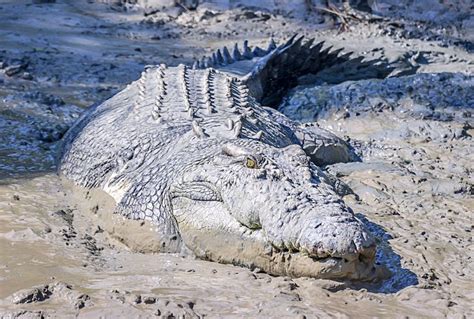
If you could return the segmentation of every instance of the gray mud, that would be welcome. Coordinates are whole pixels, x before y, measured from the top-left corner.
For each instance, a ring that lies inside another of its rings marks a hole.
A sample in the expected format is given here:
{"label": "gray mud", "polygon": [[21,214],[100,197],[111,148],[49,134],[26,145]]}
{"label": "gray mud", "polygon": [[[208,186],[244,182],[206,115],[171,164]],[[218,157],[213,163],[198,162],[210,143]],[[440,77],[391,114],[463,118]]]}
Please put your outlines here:
{"label": "gray mud", "polygon": [[[335,16],[309,13],[294,18],[262,9],[236,8],[222,12],[203,6],[194,11],[173,7],[154,12],[131,6],[126,10],[107,1],[92,3],[88,1],[0,1],[0,317],[11,318],[76,317],[225,317],[436,317],[465,318],[474,316],[473,279],[474,186],[472,155],[474,151],[473,92],[474,56],[472,52],[473,26],[469,1],[432,2],[375,1],[371,4],[377,16],[349,19],[348,29],[342,32]],[[55,155],[64,132],[88,106],[102,101],[138,77],[146,64],[189,62],[222,45],[249,38],[252,44],[266,44],[270,36],[285,39],[296,32],[327,40],[328,44],[371,58],[384,58],[395,65],[394,78],[339,83],[331,73],[319,79],[317,85],[298,87],[286,98],[281,110],[293,118],[306,122],[315,122],[349,140],[363,162],[331,165],[325,169],[345,182],[353,190],[344,199],[375,234],[379,242],[377,262],[389,268],[393,276],[379,284],[359,284],[302,278],[274,277],[260,271],[197,260],[186,254],[154,254],[154,226],[147,223],[127,221],[110,213],[114,201],[103,193],[79,191],[63,183],[55,173]]]}

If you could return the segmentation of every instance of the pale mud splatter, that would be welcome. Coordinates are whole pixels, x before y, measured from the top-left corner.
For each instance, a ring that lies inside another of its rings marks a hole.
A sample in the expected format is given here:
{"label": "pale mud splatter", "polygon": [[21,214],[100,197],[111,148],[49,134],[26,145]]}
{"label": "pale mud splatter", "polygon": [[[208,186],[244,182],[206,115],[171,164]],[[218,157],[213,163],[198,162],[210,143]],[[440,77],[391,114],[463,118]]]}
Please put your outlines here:
{"label": "pale mud splatter", "polygon": [[[176,19],[172,12],[155,14],[145,18],[138,12],[126,13],[113,11],[103,4],[90,4],[85,1],[59,1],[55,4],[31,5],[30,1],[0,1],[0,62],[12,67],[7,76],[3,67],[0,76],[0,317],[152,317],[302,317],[473,317],[473,251],[472,142],[473,128],[461,122],[394,118],[388,110],[360,117],[343,111],[321,120],[321,125],[358,143],[365,162],[330,166],[328,170],[343,179],[356,193],[344,199],[372,229],[380,240],[378,261],[390,267],[395,276],[377,286],[360,285],[304,278],[273,277],[255,270],[197,260],[185,255],[153,254],[153,226],[146,223],[128,222],[110,214],[111,199],[102,194],[75,192],[64,186],[53,172],[58,141],[66,129],[89,104],[99,102],[138,76],[144,65],[163,62],[174,64],[200,56],[211,48],[247,37],[261,44],[272,34],[284,38],[296,31],[317,36],[370,57],[386,56],[407,72],[458,72],[473,74],[473,56],[461,47],[396,34],[404,28],[374,23],[356,24],[349,33],[319,30],[324,27],[261,12],[252,15],[241,9],[217,14],[185,12]],[[424,135],[445,132],[431,141]]]}

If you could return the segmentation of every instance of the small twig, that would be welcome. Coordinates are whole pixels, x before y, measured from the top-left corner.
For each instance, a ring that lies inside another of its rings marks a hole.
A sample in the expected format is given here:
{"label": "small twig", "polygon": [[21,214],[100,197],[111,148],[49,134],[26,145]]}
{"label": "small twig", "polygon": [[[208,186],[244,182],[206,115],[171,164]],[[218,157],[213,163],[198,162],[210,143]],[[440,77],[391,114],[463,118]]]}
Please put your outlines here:
{"label": "small twig", "polygon": [[316,7],[318,6],[312,7],[316,10],[336,16],[341,22],[341,31],[347,31],[349,28],[349,20],[352,20],[361,21],[361,19],[355,16],[348,14],[346,14],[340,10],[335,6],[328,1],[328,7]]}
{"label": "small twig", "polygon": [[318,7],[314,7],[314,9],[315,9],[322,12],[331,14],[336,16],[340,20],[342,25],[344,29],[348,29],[348,25],[347,20],[345,15],[332,9],[328,8]]}
{"label": "small twig", "polygon": [[351,17],[345,14],[335,6],[333,5],[328,1],[328,5],[331,10],[338,16],[341,21],[341,26],[340,30],[341,32],[348,31],[349,29],[349,20]]}

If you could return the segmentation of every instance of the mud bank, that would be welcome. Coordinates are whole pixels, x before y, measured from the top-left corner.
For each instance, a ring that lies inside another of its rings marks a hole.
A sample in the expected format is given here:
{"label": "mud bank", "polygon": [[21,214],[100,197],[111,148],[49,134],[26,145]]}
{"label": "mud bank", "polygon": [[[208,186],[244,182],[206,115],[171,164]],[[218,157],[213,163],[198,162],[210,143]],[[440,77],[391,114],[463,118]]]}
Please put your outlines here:
{"label": "mud bank", "polygon": [[[459,15],[459,23],[441,32],[443,25],[406,19],[406,11],[395,4],[377,8],[389,18],[359,20],[351,19],[348,31],[340,32],[337,18],[321,16],[306,21],[261,10],[239,8],[223,11],[210,9],[158,11],[144,16],[143,12],[111,9],[110,4],[75,1],[35,4],[29,1],[0,1],[0,312],[2,317],[149,317],[153,316],[220,317],[415,317],[469,317],[473,315],[472,281],[474,277],[472,233],[473,191],[472,93],[473,55],[469,51],[469,19]],[[360,154],[362,162],[328,166],[326,170],[346,182],[354,193],[343,198],[378,237],[380,247],[376,259],[392,271],[393,276],[377,285],[270,276],[260,271],[197,260],[185,254],[148,254],[156,248],[142,244],[154,234],[152,225],[137,223],[132,226],[122,220],[100,221],[99,216],[109,216],[110,200],[91,197],[80,205],[72,201],[71,194],[54,173],[56,150],[63,134],[85,108],[106,98],[137,78],[145,64],[190,62],[215,48],[246,38],[253,44],[265,45],[270,37],[285,39],[296,32],[327,40],[327,44],[371,58],[383,58],[396,66],[394,75],[407,77],[385,80],[371,80],[298,88],[288,98],[281,110],[302,121],[313,121],[347,139]],[[144,237],[126,236],[125,228]],[[450,74],[431,76],[429,72],[446,72]],[[449,22],[451,9],[444,16]]]}

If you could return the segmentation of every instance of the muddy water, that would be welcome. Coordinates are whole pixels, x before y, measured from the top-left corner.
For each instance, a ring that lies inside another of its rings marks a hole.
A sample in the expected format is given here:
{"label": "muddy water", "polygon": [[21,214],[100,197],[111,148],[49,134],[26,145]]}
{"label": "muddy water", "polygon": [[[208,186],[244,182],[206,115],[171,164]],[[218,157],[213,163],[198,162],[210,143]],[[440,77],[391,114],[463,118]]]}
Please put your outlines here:
{"label": "muddy water", "polygon": [[[176,315],[185,314],[190,316],[205,315],[212,317],[231,316],[270,316],[293,317],[299,314],[309,316],[351,316],[355,313],[362,317],[389,314],[427,316],[443,316],[452,297],[460,310],[470,305],[466,301],[443,291],[412,285],[393,293],[380,293],[380,287],[348,287],[342,283],[301,278],[274,277],[238,267],[196,260],[175,255],[164,254],[158,255],[133,253],[102,229],[107,227],[99,217],[108,207],[107,200],[102,201],[89,197],[86,205],[68,206],[75,201],[68,197],[57,176],[51,173],[43,176],[19,180],[11,180],[0,187],[2,223],[0,227],[1,275],[0,305],[5,313],[17,313],[21,310],[41,311],[48,315],[59,316],[78,314],[85,317],[93,317],[99,314],[112,317],[147,315],[170,312]],[[417,253],[395,241],[395,249],[410,260],[418,260]],[[45,291],[45,285],[49,285],[46,291],[51,291],[45,301],[35,298],[31,287],[39,287]],[[67,289],[50,288],[59,283],[67,283],[71,287]],[[468,289],[470,283],[460,281],[452,284]],[[421,301],[430,301],[430,309],[418,306]],[[33,302],[15,304],[22,297]],[[142,225],[144,232],[150,231],[150,225]],[[402,274],[398,279],[406,281],[407,275]],[[431,258],[432,254],[426,251],[425,255]],[[432,266],[437,267],[434,259]],[[402,287],[407,283],[399,282]]]}
{"label": "muddy water", "polygon": [[379,241],[378,261],[391,269],[394,276],[376,287],[302,278],[273,277],[255,270],[202,261],[181,255],[143,253],[154,249],[142,243],[153,243],[153,226],[110,217],[111,199],[103,194],[88,194],[63,184],[55,173],[55,157],[62,134],[87,106],[103,100],[137,77],[145,64],[165,62],[175,64],[203,54],[204,48],[246,37],[259,42],[272,34],[286,36],[298,31],[329,38],[337,45],[345,44],[353,50],[375,56],[381,52],[395,61],[413,63],[416,51],[422,51],[425,61],[418,70],[473,73],[472,55],[460,49],[415,39],[406,40],[377,35],[379,27],[371,25],[360,26],[349,35],[320,30],[322,26],[307,25],[279,16],[241,20],[239,11],[204,19],[201,13],[186,13],[163,24],[160,15],[144,18],[142,14],[117,12],[102,4],[90,4],[85,1],[59,1],[55,4],[32,5],[30,1],[0,1],[0,60],[12,65],[27,63],[23,70],[10,77],[0,70],[0,312],[2,316],[59,317],[145,317],[174,315],[218,317],[420,317],[469,317],[473,315],[473,250],[472,241],[474,201],[465,188],[472,184],[472,129],[462,138],[433,139],[429,142],[415,134],[386,134],[387,127],[397,132],[417,125],[430,132],[457,130],[461,123],[425,122],[395,120],[390,113],[358,118],[337,115],[320,121],[322,126],[361,142],[365,163],[332,166],[329,170],[349,184],[356,194],[344,198],[374,232]]}

